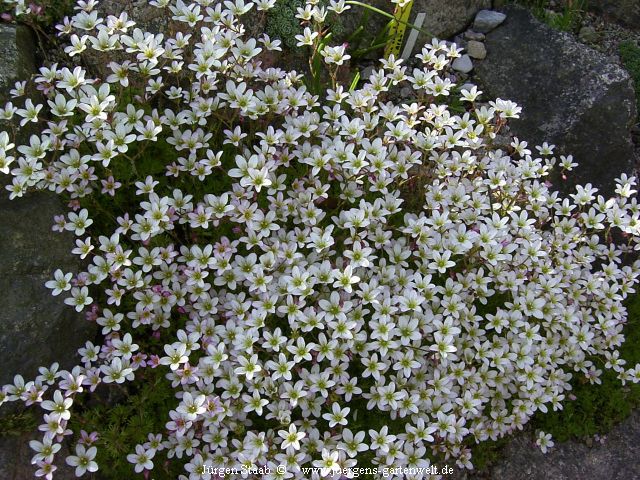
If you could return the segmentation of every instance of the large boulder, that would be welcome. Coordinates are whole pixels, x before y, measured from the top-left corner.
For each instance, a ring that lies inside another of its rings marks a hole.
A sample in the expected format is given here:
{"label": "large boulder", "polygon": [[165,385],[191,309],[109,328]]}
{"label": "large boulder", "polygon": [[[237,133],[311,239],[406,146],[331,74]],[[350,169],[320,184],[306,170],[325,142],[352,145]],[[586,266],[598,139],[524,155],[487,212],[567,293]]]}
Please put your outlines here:
{"label": "large boulder", "polygon": [[[37,465],[31,465],[30,460],[35,453],[29,446],[29,440],[35,440],[42,441],[42,433],[36,431],[13,436],[8,436],[0,437],[0,477],[3,480],[27,480],[35,478],[34,474],[38,468]],[[61,450],[55,456],[54,463],[57,468],[53,477],[56,480],[74,480],[78,477],[75,476],[74,469],[66,464],[64,459],[70,452],[67,442],[63,442]],[[98,480],[103,477],[98,470],[91,478]]]}
{"label": "large boulder", "polygon": [[0,357],[2,364],[0,371],[0,385],[10,382],[16,373],[21,373],[27,380],[38,374],[38,366],[48,366],[56,360],[65,366],[72,365],[76,351],[91,336],[89,323],[63,302],[62,297],[53,297],[44,284],[53,277],[55,269],[60,268],[66,272],[77,270],[77,264],[69,252],[73,247],[72,235],[51,232],[54,215],[64,212],[63,206],[54,194],[42,192],[31,193],[23,198],[10,200],[3,184],[7,182],[4,176],[0,180],[2,188],[0,195],[0,289],[3,305],[0,311]]}
{"label": "large boulder", "polygon": [[[56,267],[70,272],[78,268],[69,251],[73,248],[73,237],[69,234],[59,234],[51,231],[53,216],[64,211],[64,206],[55,194],[42,192],[28,194],[23,198],[10,201],[5,186],[9,180],[9,176],[0,173],[0,288],[2,304],[0,311],[0,385],[12,382],[14,374],[21,373],[27,381],[38,375],[38,366],[48,366],[56,360],[64,367],[71,367],[75,362],[76,349],[95,333],[91,324],[78,315],[59,298],[53,298],[43,284],[51,278]],[[36,60],[36,45],[28,28],[0,24],[0,102],[4,103],[8,97],[7,93],[16,81],[28,79],[35,70]],[[41,437],[40,432],[32,431],[20,434],[0,436],[0,478],[8,480],[23,480],[32,477],[36,469],[29,463],[33,453],[27,444],[30,439]],[[19,404],[11,403],[0,407],[0,423],[18,414]],[[63,480],[75,478],[74,472],[64,465],[63,458],[55,477]],[[0,123],[0,130],[5,130],[9,125]],[[25,136],[26,129],[21,129],[21,137]]]}
{"label": "large boulder", "polygon": [[35,70],[35,43],[31,31],[26,27],[0,23],[0,102],[5,102],[8,98],[8,91],[12,88],[15,81],[27,79]]}
{"label": "large boulder", "polygon": [[[598,478],[634,480],[640,479],[640,412],[636,412],[601,438],[601,442],[594,442],[591,447],[576,441],[558,443],[544,455],[536,445],[532,432],[517,435],[500,453],[500,457],[492,469],[490,478],[504,480],[545,480],[549,479],[570,480],[599,479]],[[476,475],[470,475],[470,479],[475,479]]]}
{"label": "large boulder", "polygon": [[573,154],[580,167],[570,174],[562,188],[567,189],[576,183],[591,183],[607,194],[612,194],[615,176],[633,171],[634,153],[630,130],[636,118],[635,96],[631,80],[626,71],[598,52],[578,42],[569,34],[555,30],[537,20],[527,11],[518,7],[508,7],[503,10],[507,15],[505,23],[486,36],[487,58],[476,65],[477,78],[487,96],[513,100],[523,107],[521,118],[510,123],[513,133],[521,139],[537,144],[546,141],[556,145],[558,154]]}
{"label": "large boulder", "polygon": [[[77,350],[92,333],[91,324],[75,313],[73,309],[65,305],[60,297],[54,298],[43,283],[51,279],[56,268],[74,272],[77,268],[77,262],[70,252],[74,244],[72,235],[55,233],[51,230],[54,215],[65,212],[64,206],[55,194],[46,192],[30,193],[23,198],[11,200],[5,187],[10,177],[0,173],[0,291],[3,304],[0,310],[0,385],[10,382],[18,372],[27,378],[37,375],[39,366],[48,365],[55,361],[69,366]],[[0,96],[18,80],[26,79],[33,73],[35,62],[34,53],[36,49],[29,32],[11,25],[0,25]],[[6,130],[10,125],[0,123],[0,130]]]}

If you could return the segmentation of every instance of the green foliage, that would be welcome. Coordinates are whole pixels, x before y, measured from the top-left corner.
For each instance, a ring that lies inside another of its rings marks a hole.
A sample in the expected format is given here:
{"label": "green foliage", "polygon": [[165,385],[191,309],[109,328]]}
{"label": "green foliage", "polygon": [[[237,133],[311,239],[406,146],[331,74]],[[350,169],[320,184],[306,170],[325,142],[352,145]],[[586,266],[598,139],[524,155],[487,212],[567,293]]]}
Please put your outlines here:
{"label": "green foliage", "polygon": [[560,10],[552,10],[551,5],[549,0],[514,0],[512,2],[529,8],[537,18],[554,28],[562,31],[573,32],[577,31],[585,14],[587,6],[586,0],[565,0]]}
{"label": "green foliage", "polygon": [[[295,35],[301,34],[303,29],[300,23],[300,19],[296,18],[297,8],[304,8],[305,4],[305,0],[277,0],[275,7],[268,11],[266,29],[267,34],[272,38],[276,38],[281,40],[284,46],[291,50],[297,50]],[[331,31],[337,36],[341,36],[344,32],[344,28],[338,16],[332,12],[328,12],[327,19],[327,24],[331,26]],[[321,0],[320,5],[326,6],[330,3],[326,0]]]}
{"label": "green foliage", "polygon": [[[582,439],[607,432],[618,423],[628,417],[632,410],[640,405],[640,384],[628,383],[624,386],[613,371],[603,368],[602,364],[596,363],[597,367],[603,370],[601,385],[592,385],[578,375],[574,375],[573,390],[576,400],[572,401],[565,399],[564,410],[536,416],[533,425],[553,435],[556,440],[563,441],[574,439]],[[640,295],[635,295],[628,304],[628,321],[624,331],[626,340],[620,348],[621,357],[625,359],[628,366],[632,366],[640,362],[640,351],[637,347],[640,343]]]}
{"label": "green foliage", "polygon": [[275,7],[268,12],[266,30],[268,35],[272,38],[280,39],[287,48],[292,49],[296,49],[296,44],[295,35],[302,34],[302,29],[300,25],[300,21],[295,16],[298,8],[304,7],[304,0],[278,0]]}
{"label": "green foliage", "polygon": [[[20,17],[20,21],[27,23],[40,33],[44,33],[44,29],[53,31],[53,27],[59,20],[73,11],[74,0],[34,0],[25,2],[31,9],[32,13]],[[13,6],[0,1],[0,13],[8,14],[13,17],[14,11]]]}
{"label": "green foliage", "polygon": [[[604,369],[602,365],[596,365],[605,372],[601,375],[602,385],[593,385],[575,373],[572,384],[575,400],[565,399],[562,410],[539,413],[533,417],[529,431],[539,429],[551,434],[555,441],[586,440],[597,434],[605,434],[630,415],[633,409],[640,407],[640,384],[628,383],[624,386],[613,371]],[[620,349],[621,355],[630,367],[640,362],[640,351],[637,347],[640,343],[640,294],[635,294],[628,303],[628,322],[624,330],[625,342]],[[473,446],[473,462],[476,469],[483,472],[500,458],[501,450],[509,441],[509,437],[489,441]]]}
{"label": "green foliage", "polygon": [[638,105],[640,105],[640,46],[635,42],[629,40],[620,43],[619,48],[620,56],[624,66],[632,77],[634,84]]}
{"label": "green foliage", "polygon": [[38,420],[33,410],[26,410],[7,414],[0,417],[0,437],[9,436],[18,436],[25,433],[34,431],[38,425]]}
{"label": "green foliage", "polygon": [[[126,460],[127,455],[135,451],[135,445],[145,443],[149,432],[164,432],[167,411],[178,404],[170,384],[163,376],[166,369],[160,368],[156,370],[145,369],[143,378],[139,379],[125,391],[118,402],[103,400],[97,405],[87,407],[72,416],[70,427],[75,431],[98,432],[100,438],[95,444],[98,450],[97,461],[100,466],[100,477],[109,480],[143,478],[143,474],[134,474],[133,465]],[[157,452],[154,460],[154,480],[173,480],[183,471],[181,459],[172,459],[166,463],[165,451]]]}

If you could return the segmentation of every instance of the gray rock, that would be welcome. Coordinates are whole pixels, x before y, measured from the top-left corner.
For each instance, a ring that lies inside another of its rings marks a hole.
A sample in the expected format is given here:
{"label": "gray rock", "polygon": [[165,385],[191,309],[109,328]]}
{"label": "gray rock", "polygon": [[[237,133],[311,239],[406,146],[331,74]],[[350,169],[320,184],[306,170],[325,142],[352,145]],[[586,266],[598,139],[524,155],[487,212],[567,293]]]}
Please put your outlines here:
{"label": "gray rock", "polygon": [[155,33],[164,33],[166,36],[169,18],[166,14],[166,10],[151,6],[147,0],[104,0],[99,3],[98,9],[102,15],[112,15],[119,16],[123,11],[127,13],[130,19],[136,22],[136,27]]}
{"label": "gray rock", "polygon": [[549,479],[568,480],[579,480],[604,478],[611,479],[640,480],[640,412],[636,411],[627,419],[603,437],[602,443],[594,442],[592,447],[575,441],[558,443],[544,455],[537,446],[532,433],[519,435],[505,447],[491,473],[491,478],[503,480],[545,480]]}
{"label": "gray rock", "polygon": [[403,87],[400,92],[401,97],[406,98],[404,99],[412,97],[414,92],[413,91],[410,87]]}
{"label": "gray rock", "polygon": [[75,313],[73,309],[63,303],[63,298],[51,296],[50,290],[43,285],[51,279],[56,268],[60,268],[65,272],[77,270],[77,264],[70,251],[73,247],[73,237],[69,234],[62,234],[51,231],[54,215],[64,212],[64,207],[56,195],[46,192],[29,193],[23,198],[10,201],[4,187],[7,177],[3,175],[0,179],[2,191],[0,195],[0,290],[2,294],[3,307],[0,311],[0,357],[2,361],[0,372],[0,385],[11,382],[15,373],[20,373],[27,379],[37,375],[38,366],[48,366],[56,360],[64,366],[73,365],[76,349],[91,337],[91,324]]}
{"label": "gray rock", "polygon": [[507,16],[503,13],[491,10],[480,10],[476,16],[473,25],[473,30],[477,32],[486,33],[490,32],[503,23]]}
{"label": "gray rock", "polygon": [[468,42],[466,49],[470,57],[481,60],[485,58],[487,54],[487,51],[484,43],[477,41],[472,40]]}
{"label": "gray rock", "polygon": [[580,40],[586,43],[592,43],[596,42],[599,38],[599,34],[593,27],[589,26],[584,26],[579,30],[578,36]]}
{"label": "gray rock", "polygon": [[485,34],[477,32],[475,32],[472,30],[467,30],[464,34],[465,38],[468,40],[480,41],[484,41],[485,37]]}
{"label": "gray rock", "polygon": [[[0,314],[0,385],[12,382],[14,374],[21,373],[28,381],[38,374],[37,368],[58,361],[64,367],[72,367],[77,348],[95,333],[93,327],[78,315],[59,298],[53,298],[43,284],[51,278],[56,267],[69,271],[78,268],[69,251],[73,248],[73,236],[54,234],[51,230],[53,216],[64,211],[64,207],[55,194],[42,192],[28,194],[23,198],[10,201],[5,187],[10,177],[0,173],[0,288],[2,303]],[[0,24],[0,101],[14,81],[27,79],[35,70],[35,43],[27,28]],[[33,453],[28,446],[28,441],[38,435],[39,431],[23,435],[0,437],[0,479],[21,480],[33,477],[35,470],[29,463]],[[64,458],[61,454],[56,478],[66,480],[76,477],[64,464]],[[14,415],[20,407],[16,402],[0,407],[0,423],[3,417]],[[5,130],[8,124],[0,124],[0,130]]]}
{"label": "gray rock", "polygon": [[452,63],[452,68],[457,71],[464,73],[468,73],[472,71],[474,66],[469,55],[463,55],[455,59]]}
{"label": "gray rock", "polygon": [[13,88],[14,82],[18,80],[27,80],[36,69],[35,64],[35,42],[31,33],[27,27],[0,23],[0,102],[4,103],[8,98],[8,90]]}
{"label": "gray rock", "polygon": [[361,75],[361,79],[365,80],[363,81],[368,81],[369,78],[374,71],[374,67],[370,65],[369,65],[362,70]]}
{"label": "gray rock", "polygon": [[487,35],[486,42],[488,56],[476,66],[476,78],[485,93],[485,98],[496,97],[513,100],[523,107],[521,118],[510,121],[512,132],[521,139],[536,144],[546,141],[557,145],[556,154],[573,154],[580,167],[569,175],[569,180],[560,187],[566,189],[577,183],[591,183],[609,193],[613,192],[614,178],[624,172],[632,172],[633,152],[630,130],[636,116],[635,96],[629,75],[598,52],[578,42],[570,35],[553,29],[535,19],[527,10],[509,6],[506,10],[508,17],[504,25]]}
{"label": "gray rock", "polygon": [[[9,181],[9,176],[2,174],[0,180],[0,287],[4,307],[0,310],[0,357],[2,361],[0,372],[0,385],[10,382],[17,372],[28,378],[36,375],[38,367],[57,361],[64,365],[69,365],[78,348],[92,331],[91,325],[79,316],[59,298],[52,297],[49,290],[44,287],[44,283],[52,278],[53,272],[57,267],[69,272],[78,268],[70,252],[74,244],[71,234],[60,235],[51,231],[53,216],[64,212],[64,207],[56,195],[44,192],[30,193],[23,198],[10,201],[4,187]],[[35,43],[27,28],[0,24],[0,92],[4,93],[15,81],[28,79],[35,70]],[[8,126],[4,124],[0,127],[3,131]]]}
{"label": "gray rock", "polygon": [[[34,474],[38,467],[30,464],[30,460],[34,454],[28,444],[30,440],[34,440],[42,441],[42,436],[39,431],[34,433],[12,436],[0,437],[0,477],[4,480],[25,480],[35,478]],[[70,453],[68,448],[64,442],[61,449],[55,456],[54,464],[58,467],[53,476],[54,480],[75,480],[76,478],[73,468],[69,467],[63,459]],[[100,478],[100,471],[93,474],[96,480]]]}
{"label": "gray rock", "polygon": [[[2,174],[0,180],[0,289],[4,306],[0,311],[0,357],[2,364],[0,371],[0,385],[10,382],[15,374],[20,373],[27,378],[37,374],[37,367],[47,365],[56,360],[70,361],[87,334],[88,322],[78,318],[59,298],[53,298],[43,284],[51,278],[56,267],[72,269],[75,264],[70,251],[73,247],[73,238],[69,235],[59,235],[51,231],[53,216],[64,211],[63,206],[54,194],[41,192],[31,194],[11,202],[4,187],[9,181],[9,176]],[[0,92],[4,93],[15,81],[28,79],[35,70],[35,43],[27,28],[0,24]],[[5,124],[0,126],[2,130],[6,128]]]}
{"label": "gray rock", "polygon": [[612,20],[633,29],[640,30],[640,2],[637,0],[589,0],[589,8],[603,15],[608,19]]}
{"label": "gray rock", "polygon": [[[490,0],[414,0],[412,11],[412,20],[415,20],[416,16],[419,12],[426,12],[426,18],[422,28],[430,33],[437,38],[443,39],[453,37],[455,34],[463,32],[470,24],[478,11],[484,8],[489,8],[491,3]],[[422,33],[418,36],[417,45],[419,46],[431,41],[431,37]]]}
{"label": "gray rock", "polygon": [[[169,19],[165,10],[151,6],[147,0],[101,0],[96,9],[106,19],[108,15],[118,16],[125,11],[130,19],[137,23],[129,29],[129,35],[136,28],[155,33],[162,33],[166,36],[168,31]],[[130,58],[131,54],[127,54],[122,50],[117,50],[106,52],[96,51],[89,46],[82,55],[85,64],[92,74],[102,79],[112,73],[108,65],[111,61],[120,62]]]}
{"label": "gray rock", "polygon": [[491,2],[486,0],[414,0],[412,11],[412,16],[415,18],[416,13],[423,12],[427,14],[423,28],[439,38],[448,38],[464,30],[471,22],[478,11],[484,8],[488,8]]}

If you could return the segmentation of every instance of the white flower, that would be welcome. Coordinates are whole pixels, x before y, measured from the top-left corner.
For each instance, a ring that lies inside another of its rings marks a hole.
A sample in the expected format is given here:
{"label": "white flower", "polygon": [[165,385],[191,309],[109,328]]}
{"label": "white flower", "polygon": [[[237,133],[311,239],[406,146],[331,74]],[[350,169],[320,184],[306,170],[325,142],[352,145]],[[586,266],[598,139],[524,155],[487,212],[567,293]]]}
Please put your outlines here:
{"label": "white flower", "polygon": [[313,45],[315,38],[317,38],[319,34],[318,32],[312,32],[309,27],[305,27],[303,34],[295,35],[295,39],[297,40],[297,46]]}
{"label": "white flower", "polygon": [[346,407],[342,409],[340,407],[337,403],[333,403],[331,413],[325,413],[322,418],[326,419],[329,423],[329,427],[332,428],[338,425],[348,425],[347,416],[350,412],[350,408]]}
{"label": "white flower", "polygon": [[336,473],[341,470],[341,468],[338,462],[339,453],[336,451],[330,451],[327,449],[322,449],[322,459],[313,461],[313,466],[320,468],[320,475],[324,477],[337,474]]}
{"label": "white flower", "polygon": [[45,284],[46,287],[53,290],[51,295],[56,296],[63,292],[71,289],[71,280],[74,274],[70,273],[63,273],[61,269],[57,269],[54,273],[54,280],[47,281]]}
{"label": "white flower", "polygon": [[536,443],[540,448],[543,453],[545,453],[554,446],[554,442],[552,440],[552,435],[544,432],[540,431],[537,438]]}
{"label": "white flower", "polygon": [[75,455],[68,456],[65,460],[69,466],[75,467],[75,474],[78,478],[88,472],[94,473],[98,470],[98,466],[94,459],[97,453],[97,448],[93,446],[87,449],[84,445],[78,444],[75,448]]}
{"label": "white flower", "polygon": [[239,375],[244,375],[248,380],[252,380],[255,374],[261,370],[261,366],[258,362],[258,357],[254,354],[249,358],[242,356],[238,358],[238,362],[240,363],[240,367],[235,368],[234,372]]}
{"label": "white flower", "polygon": [[74,286],[71,290],[71,297],[66,299],[65,299],[64,303],[71,306],[74,306],[77,312],[79,312],[83,310],[85,306],[90,305],[93,301],[92,297],[89,296],[89,291],[87,287],[84,286],[79,288]]}
{"label": "white flower", "polygon": [[44,105],[40,104],[34,105],[31,99],[29,97],[25,103],[25,109],[17,109],[16,114],[24,118],[20,122],[20,126],[24,126],[30,122],[38,122],[38,116]]}
{"label": "white flower", "polygon": [[155,450],[151,449],[145,449],[145,447],[141,445],[136,445],[135,454],[127,454],[127,461],[135,465],[134,469],[136,473],[140,473],[146,470],[152,470],[154,466],[152,460],[155,455]]}
{"label": "white flower", "polygon": [[281,448],[286,450],[290,448],[294,450],[301,450],[300,442],[306,435],[306,433],[298,431],[296,425],[291,423],[288,430],[279,430],[278,434],[283,440],[281,444]]}
{"label": "white flower", "polygon": [[74,212],[70,212],[68,218],[69,219],[65,226],[65,230],[73,231],[75,235],[80,236],[84,234],[86,230],[86,228],[93,224],[93,220],[88,217],[89,213],[87,209],[83,209],[77,214]]}
{"label": "white flower", "polygon": [[351,56],[345,53],[346,45],[340,45],[335,47],[325,46],[320,52],[324,59],[327,64],[331,64],[342,65],[343,63],[351,58]]}

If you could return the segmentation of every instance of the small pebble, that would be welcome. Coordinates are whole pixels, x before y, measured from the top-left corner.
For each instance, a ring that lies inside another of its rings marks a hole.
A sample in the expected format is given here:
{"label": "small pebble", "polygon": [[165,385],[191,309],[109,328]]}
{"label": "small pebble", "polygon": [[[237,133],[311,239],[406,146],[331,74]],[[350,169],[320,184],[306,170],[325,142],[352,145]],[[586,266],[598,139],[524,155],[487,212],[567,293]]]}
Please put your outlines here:
{"label": "small pebble", "polygon": [[467,30],[464,35],[467,40],[482,41],[484,41],[485,37],[484,33],[475,32],[472,30]]}
{"label": "small pebble", "polygon": [[506,15],[502,13],[496,11],[488,10],[482,10],[476,15],[473,26],[473,31],[483,33],[487,33],[493,30],[506,20]]}
{"label": "small pebble", "polygon": [[374,70],[373,66],[368,66],[364,68],[361,73],[361,78],[364,80],[368,80],[370,76],[373,72]]}
{"label": "small pebble", "polygon": [[487,51],[484,43],[477,41],[472,40],[468,42],[466,50],[469,56],[473,58],[481,60],[485,58],[487,54]]}
{"label": "small pebble", "polygon": [[460,57],[455,59],[452,64],[452,68],[458,72],[467,73],[471,72],[473,69],[473,64],[471,58],[467,55],[463,55]]}
{"label": "small pebble", "polygon": [[585,43],[592,43],[596,42],[599,38],[599,34],[593,27],[589,26],[585,26],[580,29],[578,36],[581,41]]}

